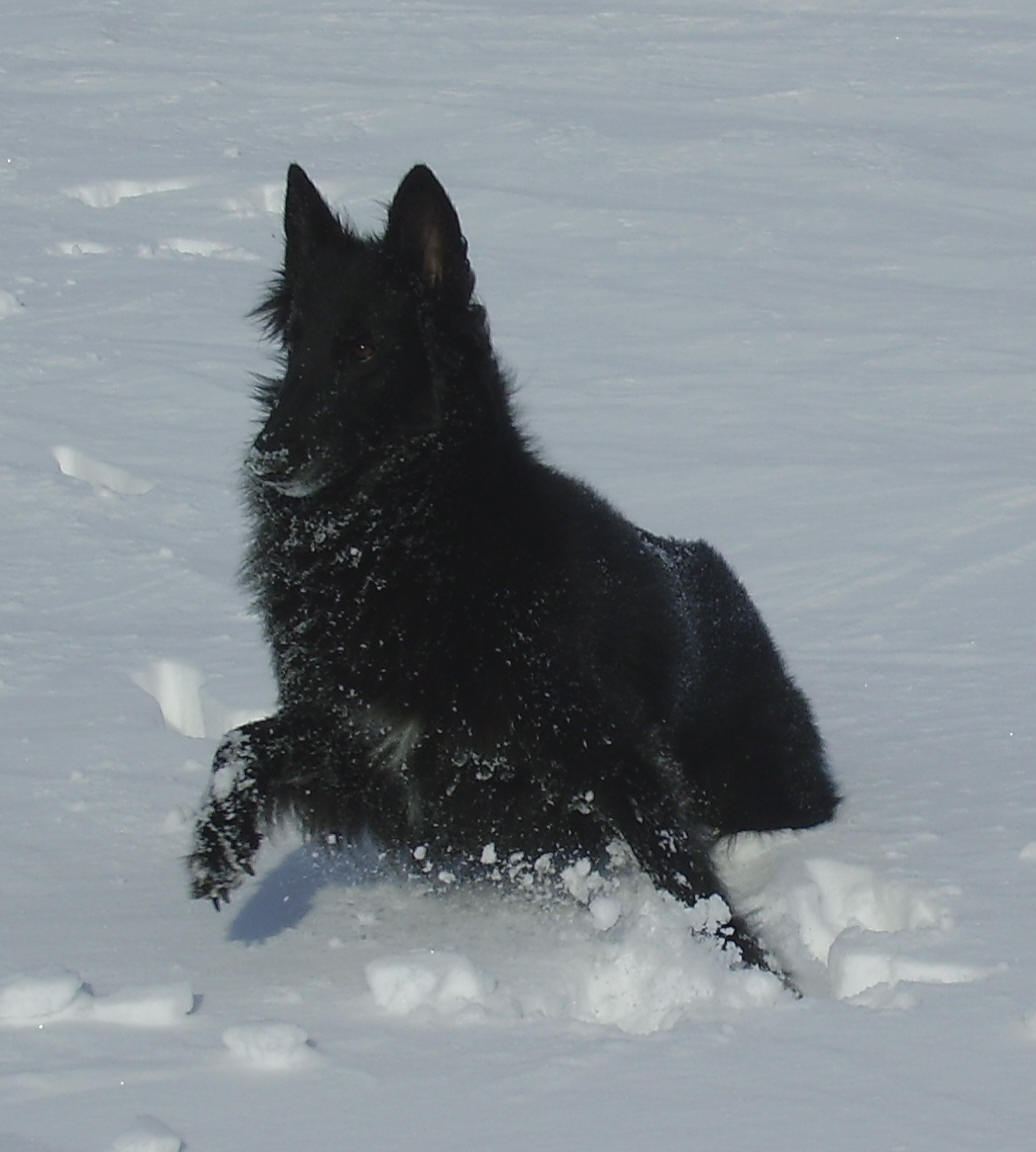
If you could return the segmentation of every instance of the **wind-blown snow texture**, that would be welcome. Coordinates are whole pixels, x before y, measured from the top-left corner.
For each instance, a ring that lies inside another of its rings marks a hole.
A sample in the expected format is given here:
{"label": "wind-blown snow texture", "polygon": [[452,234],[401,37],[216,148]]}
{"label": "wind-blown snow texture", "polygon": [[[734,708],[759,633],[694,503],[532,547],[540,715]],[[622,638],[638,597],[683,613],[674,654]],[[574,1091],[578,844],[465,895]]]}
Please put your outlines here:
{"label": "wind-blown snow texture", "polygon": [[[0,574],[0,1146],[4,1151],[281,1152],[286,1148],[560,1149],[1025,1149],[1036,1124],[1036,779],[1033,762],[1036,523],[1036,201],[1036,12],[1030,3],[651,2],[600,11],[591,3],[181,3],[132,6],[88,0],[23,6],[5,16],[0,55],[0,363],[2,551]],[[432,163],[458,203],[501,353],[517,369],[525,418],[552,461],[591,480],[648,529],[713,541],[743,577],[817,710],[847,802],[833,826],[802,835],[742,840],[723,867],[808,994],[796,1002],[764,973],[730,971],[710,943],[691,934],[717,910],[682,910],[628,871],[606,880],[578,867],[551,888],[529,868],[510,886],[467,887],[437,874],[410,881],[365,849],[329,866],[288,837],[224,916],[186,897],[182,857],[217,735],[272,705],[267,656],[235,578],[242,532],[235,473],[253,419],[248,376],[265,362],[246,316],[278,260],[283,171],[296,159],[365,227],[413,161]]]}

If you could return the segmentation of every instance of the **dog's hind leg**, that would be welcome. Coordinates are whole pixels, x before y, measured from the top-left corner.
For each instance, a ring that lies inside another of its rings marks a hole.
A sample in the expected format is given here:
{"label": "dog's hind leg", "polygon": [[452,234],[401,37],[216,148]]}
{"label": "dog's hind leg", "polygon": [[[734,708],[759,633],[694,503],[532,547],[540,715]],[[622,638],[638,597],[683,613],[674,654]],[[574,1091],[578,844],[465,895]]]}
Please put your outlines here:
{"label": "dog's hind leg", "polygon": [[322,795],[333,777],[332,750],[338,743],[335,732],[311,716],[288,708],[270,717],[232,730],[223,737],[214,757],[210,785],[196,823],[193,850],[188,858],[191,895],[210,899],[217,909],[252,870],[252,863],[268,827],[273,821]]}
{"label": "dog's hind leg", "polygon": [[729,917],[715,929],[724,949],[735,946],[743,964],[774,973],[794,992],[794,985],[766,951],[740,915],[735,910],[713,865],[710,839],[704,830],[684,817],[657,769],[643,768],[633,783],[627,773],[595,790],[595,807],[626,842],[638,862],[655,884],[688,906],[692,906],[701,898],[719,894],[728,907]]}

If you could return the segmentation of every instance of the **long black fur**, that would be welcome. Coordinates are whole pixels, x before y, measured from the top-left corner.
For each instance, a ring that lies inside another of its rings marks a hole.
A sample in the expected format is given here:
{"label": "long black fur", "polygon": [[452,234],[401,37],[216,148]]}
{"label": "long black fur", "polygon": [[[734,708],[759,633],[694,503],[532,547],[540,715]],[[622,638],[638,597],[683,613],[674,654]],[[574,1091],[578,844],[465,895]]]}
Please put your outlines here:
{"label": "long black fur", "polygon": [[[287,173],[284,269],[258,314],[283,347],[283,373],[259,390],[264,423],[246,459],[246,492],[253,528],[244,573],[264,622],[279,687],[277,714],[227,733],[217,752],[189,863],[192,894],[220,904],[243,878],[271,822],[291,816],[311,835],[346,842],[366,829],[386,846],[477,859],[488,843],[500,854],[595,853],[620,836],[656,884],[686,903],[723,891],[710,855],[717,837],[742,831],[809,827],[831,819],[838,801],[807,700],[791,680],[750,598],[722,559],[707,543],[660,538],[635,527],[588,487],[544,464],[525,442],[512,417],[508,384],[496,360],[455,210],[431,170],[418,165],[403,179],[381,235],[362,237],[332,213],[301,168]],[[719,933],[751,965],[774,967],[742,917],[734,911]]]}

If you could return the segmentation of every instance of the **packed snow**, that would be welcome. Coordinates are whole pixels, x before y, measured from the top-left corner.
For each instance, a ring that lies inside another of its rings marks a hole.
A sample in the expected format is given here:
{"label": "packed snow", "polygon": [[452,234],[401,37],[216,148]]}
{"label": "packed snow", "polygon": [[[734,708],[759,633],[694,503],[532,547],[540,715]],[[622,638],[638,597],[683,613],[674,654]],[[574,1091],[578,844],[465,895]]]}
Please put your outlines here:
{"label": "packed snow", "polygon": [[[0,66],[5,125],[0,139],[3,566],[0,570],[0,916],[0,1152],[281,1152],[285,1148],[685,1149],[702,1146],[928,1151],[1032,1148],[1036,1065],[1036,451],[1036,9],[1029,3],[678,2],[599,7],[588,0],[388,3],[80,3],[23,5],[5,16]],[[284,831],[224,913],[188,899],[184,856],[218,736],[273,707],[274,687],[258,624],[235,580],[244,538],[236,470],[255,423],[250,386],[270,361],[248,316],[280,258],[283,176],[293,159],[362,227],[375,227],[400,176],[417,160],[432,165],[459,209],[500,353],[515,371],[523,420],[550,460],[592,482],[648,530],[710,539],[743,578],[816,710],[846,802],[834,824],[808,833],[739,838],[718,853],[729,888],[802,988],[799,1000],[767,973],[735,969],[706,932],[726,911],[707,900],[690,910],[659,893],[618,852],[612,868],[482,858],[497,878],[476,882],[440,864],[403,868],[366,843],[333,855]]]}

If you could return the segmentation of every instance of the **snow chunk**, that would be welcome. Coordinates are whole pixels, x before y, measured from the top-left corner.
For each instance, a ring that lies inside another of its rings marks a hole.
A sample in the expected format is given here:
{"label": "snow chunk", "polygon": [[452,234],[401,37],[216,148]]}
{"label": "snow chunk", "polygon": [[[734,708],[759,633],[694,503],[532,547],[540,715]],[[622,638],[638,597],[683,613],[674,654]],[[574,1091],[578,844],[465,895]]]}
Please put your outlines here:
{"label": "snow chunk", "polygon": [[132,474],[114,465],[96,459],[77,449],[67,445],[57,445],[50,450],[62,474],[90,485],[95,488],[120,495],[133,496],[143,495],[151,491],[153,485],[150,481]]}
{"label": "snow chunk", "polygon": [[915,955],[917,948],[938,945],[954,924],[942,901],[947,892],[916,891],[869,868],[827,858],[793,860],[774,870],[765,887],[766,920],[770,927],[769,937],[778,943],[809,991],[810,969],[817,978],[816,990],[856,1004],[878,1008],[913,1006],[914,998],[902,985],[967,983],[988,977],[996,968],[983,968]]}
{"label": "snow chunk", "polygon": [[57,243],[48,249],[49,254],[76,257],[95,255],[105,255],[111,250],[107,245],[87,240],[67,241]]}
{"label": "snow chunk", "polygon": [[33,1023],[59,1014],[69,1009],[84,991],[83,981],[77,973],[55,966],[44,968],[37,972],[18,975],[0,984],[0,1021],[15,1024]]}
{"label": "snow chunk", "polygon": [[494,982],[476,968],[468,958],[460,954],[428,950],[377,959],[365,966],[367,983],[378,1007],[393,1015],[405,1016],[423,1009],[438,1015],[455,1016],[479,1015],[494,999]]}
{"label": "snow chunk", "polygon": [[[724,950],[710,932],[718,916],[724,922],[729,914],[722,900],[700,902],[702,906],[691,910],[639,877],[626,877],[627,883],[595,891],[585,911],[568,920],[559,937],[559,925],[527,925],[533,936],[539,928],[548,933],[543,950],[516,951],[503,957],[492,951],[477,953],[475,960],[453,951],[424,950],[380,957],[366,966],[367,985],[377,1007],[393,1016],[464,1024],[487,1019],[544,1018],[610,1026],[638,1036],[672,1028],[684,1018],[706,1011],[770,1008],[787,995],[779,979],[771,973],[735,967],[737,955]],[[530,936],[522,930],[521,939],[527,944]]]}
{"label": "snow chunk", "polygon": [[176,660],[160,659],[131,675],[132,682],[153,698],[157,704],[167,728],[182,735],[194,738],[215,737],[249,722],[263,717],[268,712],[236,709],[230,708],[203,691],[207,679],[197,667]]}
{"label": "snow chunk", "polygon": [[112,1152],[181,1152],[184,1146],[183,1139],[159,1120],[153,1117],[144,1115],[138,1117],[134,1126],[118,1137],[112,1144]]}
{"label": "snow chunk", "polygon": [[55,1018],[137,1027],[165,1027],[177,1023],[194,1009],[194,997],[191,987],[185,983],[125,989],[108,996],[96,996],[77,973],[56,966],[13,977],[0,986],[0,1023],[27,1024]]}
{"label": "snow chunk", "polygon": [[256,1021],[228,1027],[223,1034],[223,1043],[237,1059],[256,1069],[279,1071],[295,1069],[309,1063],[313,1057],[312,1044],[306,1032],[295,1024],[279,1021]]}
{"label": "snow chunk", "polygon": [[1036,1010],[1026,1015],[1025,1022],[1025,1027],[1028,1037],[1036,1042]]}
{"label": "snow chunk", "polygon": [[250,262],[259,259],[255,254],[223,241],[217,240],[182,237],[173,237],[152,245],[143,245],[138,247],[138,255],[143,258],[168,255],[213,258],[244,262]]}
{"label": "snow chunk", "polygon": [[689,1013],[706,1002],[737,1009],[773,1006],[785,994],[778,977],[757,969],[731,968],[732,956],[724,952],[710,930],[727,919],[728,910],[721,898],[705,899],[689,909],[660,893],[651,892],[612,929],[616,941],[595,957],[574,998],[574,1018],[613,1026],[633,1034],[648,1034],[671,1028]]}
{"label": "snow chunk", "polygon": [[877,877],[871,869],[831,859],[818,858],[801,861],[803,876],[791,877],[784,869],[772,888],[783,889],[782,903],[790,919],[796,923],[802,942],[814,959],[826,963],[832,947],[841,934],[849,929],[863,929],[870,932],[890,933],[948,926],[950,920],[931,896],[915,892],[898,883]]}
{"label": "snow chunk", "polygon": [[589,910],[594,924],[598,931],[605,932],[614,927],[621,915],[621,903],[616,897],[608,895],[601,895],[592,899],[589,906]]}
{"label": "snow chunk", "polygon": [[72,187],[65,190],[66,197],[77,200],[88,207],[103,209],[112,208],[124,200],[185,190],[191,186],[189,181],[174,178],[159,180],[113,180]]}
{"label": "snow chunk", "polygon": [[904,954],[902,934],[871,933],[858,929],[849,929],[839,935],[830,952],[829,965],[833,994],[840,999],[854,998],[873,989],[891,990],[901,983],[953,984],[973,982],[988,976],[989,970],[949,962],[924,959]]}

